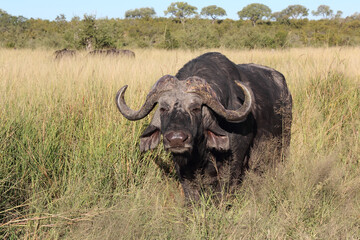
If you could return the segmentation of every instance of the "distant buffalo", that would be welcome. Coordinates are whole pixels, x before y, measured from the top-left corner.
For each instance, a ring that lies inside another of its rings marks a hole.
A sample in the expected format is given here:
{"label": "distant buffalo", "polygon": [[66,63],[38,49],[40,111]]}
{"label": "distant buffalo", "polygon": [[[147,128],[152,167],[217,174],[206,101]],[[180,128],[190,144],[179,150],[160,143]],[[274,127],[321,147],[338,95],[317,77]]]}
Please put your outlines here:
{"label": "distant buffalo", "polygon": [[74,57],[76,55],[76,51],[74,50],[72,50],[65,48],[64,49],[58,50],[54,52],[55,58],[56,59],[60,59],[64,57]]}
{"label": "distant buffalo", "polygon": [[135,57],[135,53],[133,51],[129,50],[117,49],[114,48],[110,49],[102,49],[94,50],[89,53],[90,55],[94,55],[113,56],[124,56],[133,58]]}

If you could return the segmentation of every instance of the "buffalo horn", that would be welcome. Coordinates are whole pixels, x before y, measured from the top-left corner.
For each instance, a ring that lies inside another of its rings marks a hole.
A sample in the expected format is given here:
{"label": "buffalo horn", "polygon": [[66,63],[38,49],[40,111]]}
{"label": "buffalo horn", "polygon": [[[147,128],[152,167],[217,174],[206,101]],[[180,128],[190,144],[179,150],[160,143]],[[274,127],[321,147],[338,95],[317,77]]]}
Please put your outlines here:
{"label": "buffalo horn", "polygon": [[243,90],[245,98],[243,103],[241,107],[235,110],[230,110],[225,108],[220,102],[214,91],[209,84],[200,78],[194,78],[188,81],[188,88],[187,92],[192,92],[196,93],[202,97],[204,104],[211,108],[214,112],[223,117],[229,122],[239,123],[245,121],[247,116],[250,112],[253,101],[252,93],[251,89],[247,87],[243,84],[236,80],[235,83]]}
{"label": "buffalo horn", "polygon": [[162,93],[172,89],[177,79],[170,75],[165,75],[157,81],[148,94],[146,98],[145,102],[141,108],[137,111],[133,110],[127,106],[124,97],[125,92],[128,86],[126,85],[121,88],[118,92],[116,96],[116,103],[119,110],[123,116],[129,120],[136,121],[134,120],[139,120],[143,118],[148,115],[155,106],[158,100]]}

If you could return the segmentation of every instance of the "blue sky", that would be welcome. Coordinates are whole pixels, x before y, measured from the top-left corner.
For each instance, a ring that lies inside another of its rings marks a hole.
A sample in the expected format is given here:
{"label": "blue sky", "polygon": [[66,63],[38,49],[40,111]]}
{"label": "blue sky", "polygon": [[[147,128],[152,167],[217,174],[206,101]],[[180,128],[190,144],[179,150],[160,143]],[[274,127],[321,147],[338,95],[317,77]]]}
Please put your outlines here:
{"label": "blue sky", "polygon": [[[96,15],[96,18],[123,18],[126,11],[132,9],[144,7],[153,7],[159,17],[164,16],[164,12],[172,2],[183,1],[198,8],[199,12],[204,6],[216,5],[225,9],[227,13],[227,18],[238,20],[237,12],[250,3],[261,3],[270,7],[273,12],[280,11],[293,4],[300,4],[306,7],[310,10],[316,10],[319,5],[328,5],[335,13],[340,9],[343,13],[343,17],[349,16],[356,12],[360,12],[360,1],[358,0],[291,0],[287,1],[281,0],[237,0],[224,0],[220,1],[204,0],[131,0],[126,1],[120,0],[58,0],[54,1],[48,0],[0,0],[0,8],[10,14],[16,16],[22,15],[27,18],[37,18],[53,20],[60,14],[65,14],[67,21],[76,16],[82,18],[84,14]],[[313,18],[310,13],[310,18]]]}

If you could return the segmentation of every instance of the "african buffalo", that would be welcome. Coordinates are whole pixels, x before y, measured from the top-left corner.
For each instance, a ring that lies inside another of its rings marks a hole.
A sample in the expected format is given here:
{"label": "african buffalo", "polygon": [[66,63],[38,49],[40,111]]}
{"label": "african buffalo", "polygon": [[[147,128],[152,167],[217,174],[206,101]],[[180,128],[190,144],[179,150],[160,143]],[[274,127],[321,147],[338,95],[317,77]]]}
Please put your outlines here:
{"label": "african buffalo", "polygon": [[273,152],[277,161],[281,160],[289,147],[292,112],[292,99],[283,75],[275,70],[267,67],[255,64],[235,64],[222,54],[214,52],[210,52],[202,55],[190,61],[181,68],[175,76],[165,75],[158,80],[147,95],[144,105],[137,112],[131,109],[125,104],[124,95],[128,85],[123,86],[116,95],[116,103],[119,110],[124,117],[130,120],[139,120],[148,115],[157,103],[159,106],[155,112],[151,122],[140,137],[140,150],[145,151],[155,148],[159,143],[162,134],[164,148],[171,153],[177,173],[187,199],[197,200],[202,189],[211,189],[219,193],[223,188],[232,189],[241,182],[246,170],[250,168],[252,153],[262,150],[270,140],[276,145]]}
{"label": "african buffalo", "polygon": [[72,57],[76,55],[76,51],[74,50],[72,50],[65,48],[64,49],[58,50],[54,52],[55,58],[56,59],[58,60],[64,57]]}
{"label": "african buffalo", "polygon": [[133,51],[124,49],[117,49],[113,48],[111,49],[104,49],[94,50],[89,53],[91,55],[100,55],[109,56],[107,55],[114,56],[124,56],[128,57],[133,58],[135,57],[135,53]]}

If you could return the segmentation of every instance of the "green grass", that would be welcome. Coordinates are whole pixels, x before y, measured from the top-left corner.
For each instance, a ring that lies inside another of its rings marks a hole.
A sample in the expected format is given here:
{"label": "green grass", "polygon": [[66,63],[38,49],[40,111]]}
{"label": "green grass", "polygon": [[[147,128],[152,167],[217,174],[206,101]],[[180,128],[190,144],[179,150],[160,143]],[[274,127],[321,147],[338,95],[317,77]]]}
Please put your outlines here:
{"label": "green grass", "polygon": [[[161,147],[151,152],[140,154],[138,146],[139,137],[151,117],[135,122],[128,122],[118,113],[114,101],[115,92],[125,84],[129,84],[127,100],[133,108],[140,106],[152,84],[164,74],[174,74],[185,63],[203,52],[144,50],[136,51],[136,59],[90,58],[80,54],[76,59],[65,59],[59,62],[53,61],[51,52],[38,50],[1,50],[0,58],[0,238],[11,239],[289,239],[357,239],[360,235],[360,175],[359,167],[360,91],[359,48],[332,48],[326,49],[295,49],[283,51],[238,51],[220,50],[236,63],[256,62],[276,68],[286,76],[294,101],[291,155],[287,161],[260,177],[250,172],[237,192],[219,203],[206,196],[199,203],[189,207],[184,205],[184,197],[175,175],[171,160]],[[164,172],[159,165],[165,166],[169,170]]]}

